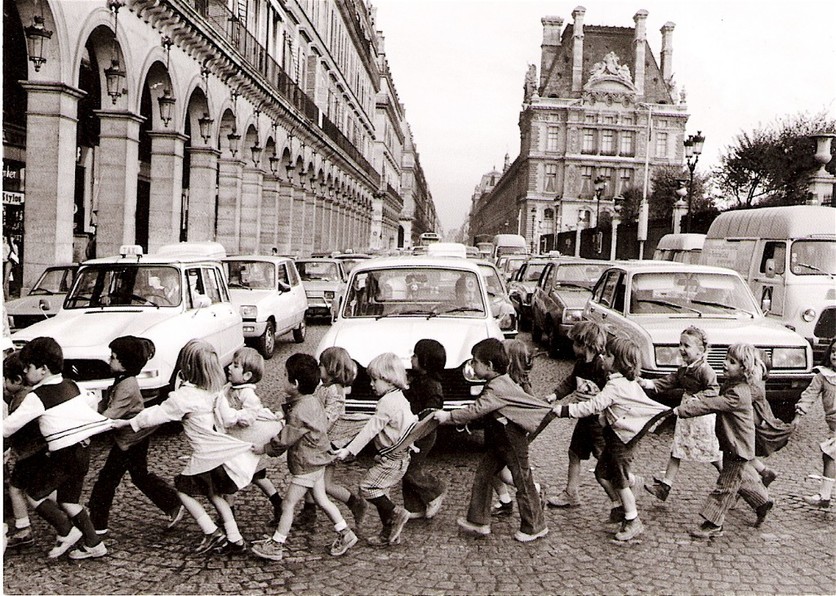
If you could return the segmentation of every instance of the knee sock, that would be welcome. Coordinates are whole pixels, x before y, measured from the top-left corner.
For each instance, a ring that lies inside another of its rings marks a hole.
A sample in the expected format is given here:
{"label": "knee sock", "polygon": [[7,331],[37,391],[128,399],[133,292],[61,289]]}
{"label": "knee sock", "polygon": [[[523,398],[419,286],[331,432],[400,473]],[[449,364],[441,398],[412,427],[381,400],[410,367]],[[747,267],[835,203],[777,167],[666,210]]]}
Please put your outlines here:
{"label": "knee sock", "polygon": [[241,542],[243,539],[235,520],[224,523],[224,527],[227,538],[229,541],[237,544]]}
{"label": "knee sock", "polygon": [[820,491],[820,496],[822,500],[830,500],[832,494],[834,483],[836,479],[832,478],[823,477],[821,486]]}
{"label": "knee sock", "polygon": [[204,534],[212,534],[218,529],[217,526],[206,512],[194,519]]}
{"label": "knee sock", "polygon": [[16,518],[14,524],[15,529],[18,530],[29,528],[31,524],[30,518],[28,516],[21,518]]}
{"label": "knee sock", "polygon": [[377,508],[380,518],[384,525],[391,523],[391,522],[395,508],[395,504],[385,495],[374,498],[368,500]]}
{"label": "knee sock", "polygon": [[56,530],[59,536],[66,536],[71,530],[73,525],[66,513],[58,504],[51,500],[47,499],[42,502],[35,507],[35,511]]}
{"label": "knee sock", "polygon": [[274,510],[274,513],[277,518],[281,516],[282,504],[282,498],[278,492],[270,496],[269,500]]}
{"label": "knee sock", "polygon": [[92,547],[98,545],[101,541],[101,537],[96,532],[95,528],[92,523],[86,509],[82,509],[80,512],[71,518],[72,523],[82,532],[86,546]]}
{"label": "knee sock", "polygon": [[356,506],[360,498],[360,497],[356,496],[355,494],[351,493],[347,502],[346,503],[347,506],[351,509]]}

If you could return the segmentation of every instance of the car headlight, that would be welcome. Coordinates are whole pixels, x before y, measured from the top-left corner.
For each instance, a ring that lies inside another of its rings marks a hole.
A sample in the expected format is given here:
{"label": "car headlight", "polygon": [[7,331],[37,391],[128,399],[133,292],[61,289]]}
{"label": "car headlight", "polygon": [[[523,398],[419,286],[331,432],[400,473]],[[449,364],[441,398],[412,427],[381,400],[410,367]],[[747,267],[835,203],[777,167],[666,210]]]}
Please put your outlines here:
{"label": "car headlight", "polygon": [[785,369],[790,368],[806,368],[806,350],[801,346],[796,348],[773,348],[772,353],[772,368],[778,369],[779,368]]}
{"label": "car headlight", "polygon": [[678,365],[680,355],[678,346],[655,346],[655,358],[657,366],[663,367],[676,366]]}
{"label": "car headlight", "polygon": [[513,329],[515,326],[515,315],[507,313],[498,318],[498,324],[501,330]]}
{"label": "car headlight", "polygon": [[240,313],[243,319],[257,319],[257,307],[253,305],[242,305],[240,308]]}
{"label": "car headlight", "polygon": [[472,360],[467,360],[462,367],[462,374],[466,381],[471,382],[480,382],[483,380],[477,377],[472,366]]}
{"label": "car headlight", "polygon": [[802,318],[805,322],[809,322],[813,321],[816,317],[816,312],[814,308],[809,308],[804,310],[802,314]]}
{"label": "car headlight", "polygon": [[583,310],[581,309],[564,309],[562,316],[562,322],[565,324],[574,324],[579,322],[582,320]]}

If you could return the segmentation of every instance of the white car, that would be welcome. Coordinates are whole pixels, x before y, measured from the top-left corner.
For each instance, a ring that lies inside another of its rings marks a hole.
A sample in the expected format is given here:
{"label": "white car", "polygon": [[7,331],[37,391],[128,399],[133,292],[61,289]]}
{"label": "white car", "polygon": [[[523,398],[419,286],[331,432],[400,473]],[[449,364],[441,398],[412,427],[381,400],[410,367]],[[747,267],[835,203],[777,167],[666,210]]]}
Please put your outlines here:
{"label": "white car", "polygon": [[503,335],[491,311],[488,289],[477,263],[467,259],[420,257],[397,258],[378,258],[357,264],[352,271],[344,299],[340,304],[334,322],[317,347],[316,358],[330,346],[343,347],[358,364],[358,376],[346,401],[348,412],[374,412],[377,397],[372,394],[365,368],[373,358],[384,352],[392,352],[399,356],[407,369],[411,369],[411,358],[415,344],[421,339],[435,339],[445,347],[447,358],[443,379],[446,409],[458,408],[469,404],[481,390],[483,382],[474,376],[468,364],[473,345],[486,338],[503,339]]}
{"label": "white car", "polygon": [[150,339],[155,344],[155,354],[136,378],[146,400],[162,398],[173,387],[176,375],[176,361],[180,349],[192,338],[207,340],[216,349],[222,365],[231,362],[234,352],[244,345],[241,315],[230,299],[222,263],[215,257],[190,256],[187,245],[172,253],[182,256],[163,254],[143,255],[140,246],[124,246],[120,251],[120,256],[94,259],[83,263],[61,309],[56,316],[12,334],[12,340],[18,348],[37,336],[49,336],[56,340],[64,352],[64,375],[78,382],[84,389],[101,390],[108,388],[114,381],[109,365],[109,343],[118,336],[132,335]]}
{"label": "white car", "polygon": [[505,338],[512,339],[518,335],[518,317],[503,280],[496,266],[486,261],[475,261],[484,277],[490,301],[490,308]]}
{"label": "white car", "polygon": [[25,297],[7,301],[5,305],[11,328],[17,330],[24,328],[34,323],[42,321],[55,315],[59,310],[67,293],[72,285],[79,266],[78,264],[48,266]]}
{"label": "white car", "polygon": [[333,308],[339,301],[345,289],[346,275],[340,260],[331,258],[310,258],[306,259],[296,259],[294,263],[304,286],[308,304],[306,318],[331,318],[333,314]]}
{"label": "white car", "polygon": [[224,258],[231,301],[240,309],[244,339],[249,343],[253,343],[265,359],[271,359],[274,353],[276,337],[292,332],[295,343],[302,343],[306,336],[305,313],[308,305],[305,291],[292,259],[285,257],[254,255],[245,255]]}

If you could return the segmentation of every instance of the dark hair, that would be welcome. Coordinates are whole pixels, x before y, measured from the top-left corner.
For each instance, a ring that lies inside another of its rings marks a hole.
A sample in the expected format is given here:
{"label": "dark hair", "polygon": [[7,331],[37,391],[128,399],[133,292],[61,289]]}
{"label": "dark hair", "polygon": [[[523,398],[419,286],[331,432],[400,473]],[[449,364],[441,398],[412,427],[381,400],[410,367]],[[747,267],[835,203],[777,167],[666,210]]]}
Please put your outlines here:
{"label": "dark hair", "polygon": [[633,381],[640,375],[641,353],[639,346],[632,340],[628,338],[616,337],[611,337],[607,343],[607,351],[613,358],[613,368],[629,380]]}
{"label": "dark hair", "polygon": [[285,365],[289,381],[297,383],[300,393],[305,394],[312,394],[316,389],[320,382],[320,378],[319,365],[317,361],[312,355],[303,353],[295,353],[288,358]]}
{"label": "dark hair", "polygon": [[254,348],[246,347],[242,347],[234,353],[233,359],[238,361],[241,366],[243,372],[250,372],[250,377],[249,382],[253,384],[260,382],[264,374],[265,366],[263,357]]}
{"label": "dark hair", "polygon": [[151,340],[144,338],[132,336],[121,336],[111,341],[108,347],[115,355],[124,368],[126,373],[130,376],[134,376],[138,374],[147,363],[155,354],[155,348],[154,344]]}
{"label": "dark hair", "polygon": [[53,338],[41,336],[33,339],[24,346],[20,352],[20,358],[25,368],[30,364],[36,367],[44,366],[53,374],[62,373],[64,361],[63,352],[60,346]]}
{"label": "dark hair", "polygon": [[830,361],[830,356],[831,352],[836,344],[836,337],[834,337],[829,343],[826,350],[823,354],[819,365],[827,368],[832,369],[832,365]]}
{"label": "dark hair", "polygon": [[440,376],[444,369],[446,364],[446,351],[443,345],[435,339],[421,339],[416,343],[413,351],[417,359],[420,368],[432,376]]}
{"label": "dark hair", "polygon": [[483,362],[491,364],[495,372],[501,375],[507,373],[509,359],[502,342],[494,338],[489,338],[476,343],[471,350],[472,356]]}
{"label": "dark hair", "polygon": [[23,380],[25,383],[25,378],[24,365],[20,358],[20,351],[14,351],[4,358],[3,365],[3,376],[11,380]]}
{"label": "dark hair", "polygon": [[568,334],[569,338],[585,348],[590,350],[595,354],[602,354],[606,348],[607,336],[606,331],[599,323],[592,321],[580,321],[571,327]]}

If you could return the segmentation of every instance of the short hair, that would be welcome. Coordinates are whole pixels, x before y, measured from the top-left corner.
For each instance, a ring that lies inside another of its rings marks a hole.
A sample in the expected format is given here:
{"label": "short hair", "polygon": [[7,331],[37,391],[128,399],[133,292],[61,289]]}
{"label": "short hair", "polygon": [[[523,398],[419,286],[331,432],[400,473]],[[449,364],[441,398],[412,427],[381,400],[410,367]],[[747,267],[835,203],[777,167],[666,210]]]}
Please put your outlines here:
{"label": "short hair", "polygon": [[490,363],[494,371],[501,375],[507,373],[509,362],[509,358],[501,340],[493,338],[489,338],[480,341],[472,347],[471,352],[472,356],[483,362]]}
{"label": "short hair", "polygon": [[313,394],[320,382],[319,364],[312,355],[304,353],[293,353],[287,360],[285,364],[288,378],[291,382],[296,383],[301,394]]}
{"label": "short hair", "polygon": [[250,383],[258,383],[263,378],[265,367],[264,359],[258,351],[253,348],[247,347],[242,347],[235,352],[233,358],[238,361],[241,366],[243,371],[250,373]]}
{"label": "short hair", "polygon": [[830,361],[830,355],[832,351],[836,345],[836,337],[834,337],[829,343],[819,362],[819,366],[822,366],[832,370],[833,366]]}
{"label": "short hair", "polygon": [[597,354],[602,354],[606,350],[607,338],[606,330],[599,323],[591,321],[580,321],[571,327],[568,336],[572,340]]}
{"label": "short hair", "polygon": [[399,357],[395,353],[388,352],[379,355],[371,360],[367,368],[367,372],[370,378],[383,380],[403,390],[409,388],[405,368]]}
{"label": "short hair", "polygon": [[503,341],[503,345],[509,358],[508,371],[509,375],[515,379],[528,373],[533,367],[533,360],[526,344],[520,340],[516,339],[508,339]]}
{"label": "short hair", "polygon": [[115,355],[124,368],[126,373],[131,376],[135,376],[140,373],[142,369],[155,354],[155,348],[154,344],[151,340],[144,338],[132,336],[120,336],[111,341],[108,347]]}
{"label": "short hair", "polygon": [[4,358],[3,365],[3,376],[11,380],[21,380],[25,382],[25,368],[20,357],[20,350],[14,351]]}
{"label": "short hair", "polygon": [[225,380],[225,375],[217,354],[213,346],[204,340],[192,339],[183,346],[178,355],[177,368],[182,379],[200,388],[210,392],[216,392],[222,390]]}
{"label": "short hair", "polygon": [[445,368],[447,356],[444,346],[436,340],[432,339],[421,339],[415,345],[413,352],[421,369],[431,375],[440,375]]}
{"label": "short hair", "polygon": [[42,336],[33,339],[24,346],[20,352],[20,358],[25,369],[30,364],[36,367],[45,366],[51,373],[55,374],[62,373],[64,362],[63,352],[60,346],[53,338]]}
{"label": "short hair", "polygon": [[703,352],[707,350],[709,346],[707,336],[704,330],[693,325],[688,327],[681,332],[681,335],[687,335],[692,337],[698,340],[702,344]]}
{"label": "short hair", "polygon": [[631,381],[635,380],[640,375],[641,353],[639,346],[632,339],[620,337],[611,337],[607,343],[606,350],[613,358],[613,368],[620,373],[626,378]]}
{"label": "short hair", "polygon": [[753,345],[744,343],[738,343],[730,346],[728,350],[727,354],[739,362],[743,370],[745,380],[749,383],[760,381],[763,374],[760,364],[761,360],[759,352]]}
{"label": "short hair", "polygon": [[357,374],[357,365],[344,348],[336,346],[327,348],[321,353],[319,364],[325,371],[327,378],[322,378],[323,382],[335,383],[344,386],[348,386],[352,384],[356,378]]}

